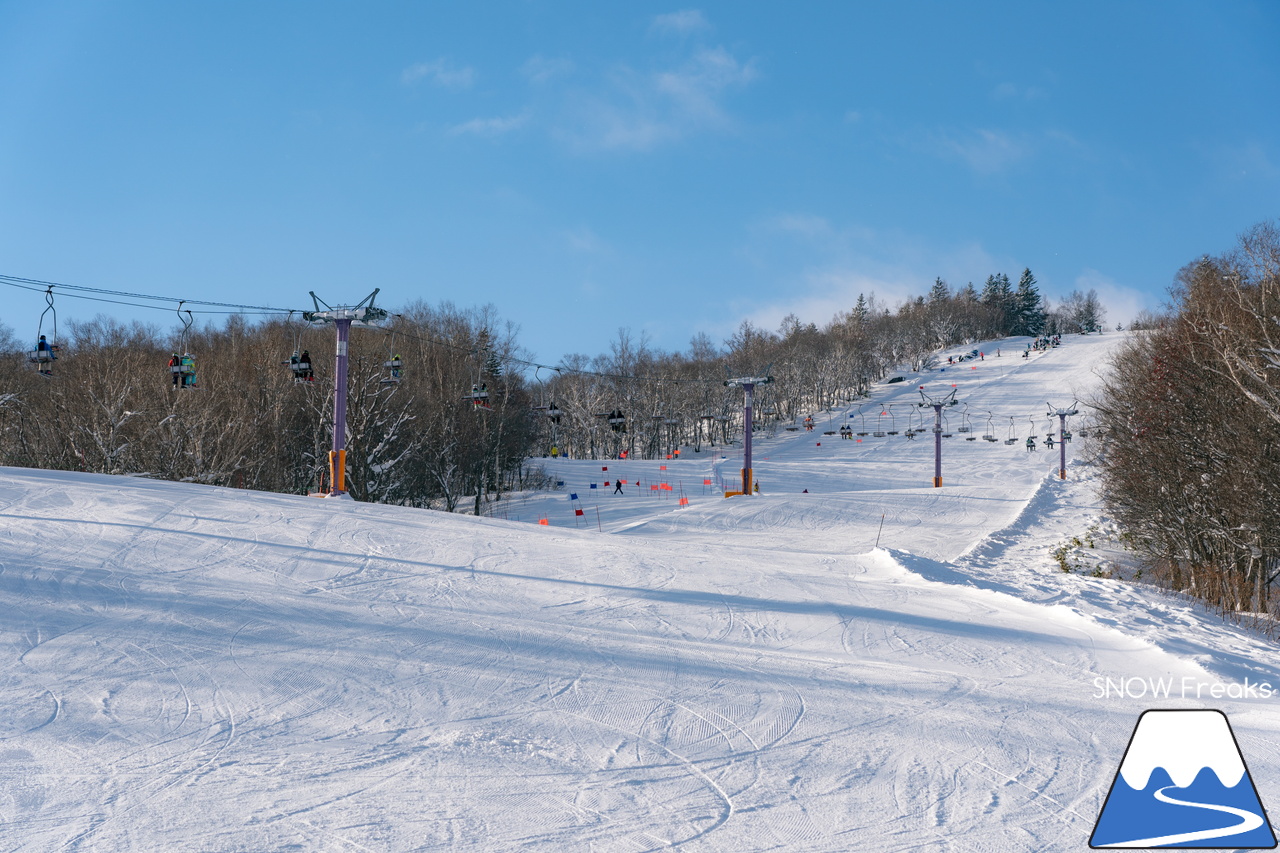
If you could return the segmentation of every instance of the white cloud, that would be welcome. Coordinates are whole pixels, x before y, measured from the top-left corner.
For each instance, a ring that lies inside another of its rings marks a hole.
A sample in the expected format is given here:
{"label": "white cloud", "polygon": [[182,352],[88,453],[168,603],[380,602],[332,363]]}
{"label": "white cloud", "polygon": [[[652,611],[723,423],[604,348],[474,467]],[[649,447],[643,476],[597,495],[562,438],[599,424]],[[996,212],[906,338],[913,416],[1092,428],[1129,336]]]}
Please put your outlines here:
{"label": "white cloud", "polygon": [[854,307],[860,294],[870,297],[874,294],[880,306],[892,309],[907,299],[924,292],[927,288],[916,275],[904,272],[898,274],[869,272],[834,267],[829,269],[811,270],[802,273],[793,295],[755,308],[747,312],[746,318],[755,325],[772,331],[777,330],[784,318],[794,313],[803,323],[813,323],[821,328],[838,314],[845,313]]}
{"label": "white cloud", "polygon": [[449,132],[455,135],[469,134],[492,137],[498,136],[515,130],[525,125],[529,117],[527,112],[507,117],[476,118],[462,124],[452,127]]}
{"label": "white cloud", "polygon": [[775,330],[783,318],[793,313],[804,322],[822,326],[854,306],[860,294],[875,295],[880,307],[894,310],[907,300],[926,294],[936,277],[941,276],[956,290],[972,280],[980,288],[985,275],[1000,269],[1022,269],[1012,258],[996,258],[976,242],[939,247],[917,235],[877,229],[858,224],[838,224],[818,215],[790,212],[759,222],[751,230],[747,252],[763,266],[783,269],[776,275],[775,296],[771,300],[729,305],[734,321],[711,332],[727,337],[743,316],[760,327]]}
{"label": "white cloud", "polygon": [[441,58],[428,62],[418,63],[403,69],[401,77],[404,84],[414,84],[425,79],[439,87],[460,89],[469,88],[474,83],[475,75],[474,69],[468,66],[456,67],[448,59]]}
{"label": "white cloud", "polygon": [[700,10],[690,9],[656,16],[651,25],[654,30],[672,34],[683,35],[698,31],[711,29],[710,24]]}
{"label": "white cloud", "polygon": [[577,228],[567,230],[563,232],[568,247],[574,252],[580,254],[601,254],[610,250],[609,245],[594,232],[590,227],[582,226]]}
{"label": "white cloud", "polygon": [[575,67],[573,61],[562,58],[550,58],[539,55],[534,55],[521,66],[521,72],[531,83],[541,85],[572,74]]}
{"label": "white cloud", "polygon": [[1044,89],[1033,86],[1022,87],[1010,82],[1004,82],[995,87],[990,94],[992,98],[998,100],[1016,100],[1033,101],[1047,97],[1047,93]]}
{"label": "white cloud", "polygon": [[[1127,327],[1134,317],[1143,310],[1155,310],[1158,306],[1149,295],[1131,287],[1120,284],[1097,270],[1087,268],[1075,279],[1074,288],[1084,293],[1094,289],[1106,310],[1106,328],[1114,328],[1117,323],[1122,323]],[[1068,294],[1062,293],[1059,298],[1064,298]]]}
{"label": "white cloud", "polygon": [[1029,155],[1031,146],[1024,140],[1015,138],[1004,131],[978,129],[959,136],[944,134],[937,139],[937,146],[945,155],[959,158],[975,171],[985,175],[1002,171]]}
{"label": "white cloud", "polygon": [[645,74],[626,67],[618,68],[609,79],[610,88],[602,93],[578,93],[570,103],[568,124],[558,134],[578,150],[647,150],[702,130],[727,128],[733,125],[722,103],[732,89],[745,86],[757,77],[753,62],[741,62],[723,48],[699,50],[678,68]]}

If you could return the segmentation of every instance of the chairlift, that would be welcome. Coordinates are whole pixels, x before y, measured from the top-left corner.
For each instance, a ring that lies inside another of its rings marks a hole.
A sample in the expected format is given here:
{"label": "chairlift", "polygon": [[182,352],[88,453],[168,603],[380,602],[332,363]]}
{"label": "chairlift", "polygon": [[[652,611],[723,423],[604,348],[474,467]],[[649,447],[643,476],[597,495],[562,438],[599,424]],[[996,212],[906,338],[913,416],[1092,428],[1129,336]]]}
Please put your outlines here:
{"label": "chairlift", "polygon": [[865,421],[865,415],[862,410],[862,406],[860,406],[857,414],[860,420],[860,430],[856,433],[860,438],[869,435]]}
{"label": "chairlift", "polygon": [[1015,434],[1015,416],[1010,416],[1010,424],[1008,436],[1003,443],[1007,446],[1011,446],[1016,444],[1018,440]]}
{"label": "chairlift", "polygon": [[623,410],[617,409],[610,412],[607,416],[608,422],[612,431],[618,433],[626,433],[626,420]]}
{"label": "chairlift", "polygon": [[993,413],[989,412],[988,422],[987,420],[986,430],[982,437],[984,441],[993,443],[998,440],[994,433],[993,423],[994,419]]}
{"label": "chairlift", "polygon": [[[52,363],[56,360],[59,347],[57,343],[56,318],[52,285],[47,288],[45,295],[47,306],[41,315],[38,323],[37,342],[35,348],[28,353],[28,361],[36,366],[39,374],[52,378]],[[52,312],[52,326],[53,342],[47,341],[43,331],[43,323],[45,315]]]}
{"label": "chairlift", "polygon": [[402,378],[402,369],[403,363],[399,354],[392,351],[388,359],[383,362],[383,366],[389,373],[379,381],[381,385],[395,385],[400,383]]}
{"label": "chairlift", "polygon": [[890,429],[887,431],[887,435],[894,436],[899,434],[899,432],[896,428],[896,418],[892,411],[892,404],[890,404],[885,407],[891,419]]}
{"label": "chairlift", "polygon": [[380,381],[380,385],[389,386],[397,385],[401,382],[403,362],[394,345],[395,339],[395,334],[392,330],[388,345],[388,357],[383,363],[383,368],[388,372]]}
{"label": "chairlift", "polygon": [[962,419],[962,423],[957,429],[957,433],[969,433],[973,431],[967,410],[969,405],[966,403],[961,415]]}
{"label": "chairlift", "polygon": [[[482,383],[478,385],[473,385],[470,391],[461,399],[470,401],[473,405],[474,409],[485,411],[491,411],[492,407],[490,403],[490,395],[487,389],[487,385]],[[398,377],[395,381],[399,381]]]}
{"label": "chairlift", "polygon": [[180,344],[179,349],[182,354],[174,353],[169,362],[169,368],[174,387],[187,390],[195,390],[197,386],[197,374],[194,358],[187,350],[187,335],[193,323],[192,313],[189,309],[185,312],[187,316],[183,317],[183,308],[184,301],[179,302],[177,313],[184,326],[180,335]]}
{"label": "chairlift", "polygon": [[888,413],[882,410],[878,417],[876,426],[872,433],[872,437],[885,437],[886,433],[881,424],[882,423],[880,419]]}
{"label": "chairlift", "polygon": [[[314,373],[312,368],[310,352],[301,348],[301,329],[295,333],[295,346],[288,361],[284,362],[290,369],[294,383],[305,383],[314,381]],[[292,310],[286,323],[291,322]]]}

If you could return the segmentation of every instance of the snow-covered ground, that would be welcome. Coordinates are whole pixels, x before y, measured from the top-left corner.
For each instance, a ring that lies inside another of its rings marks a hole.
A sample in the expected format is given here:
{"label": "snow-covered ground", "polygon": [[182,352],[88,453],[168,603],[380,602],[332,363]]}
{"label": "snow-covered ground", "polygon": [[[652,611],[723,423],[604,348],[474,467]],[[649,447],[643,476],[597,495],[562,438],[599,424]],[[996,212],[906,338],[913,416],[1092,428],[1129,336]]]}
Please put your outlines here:
{"label": "snow-covered ground", "polygon": [[[1062,406],[1088,387],[1119,335],[1073,338],[1046,354],[985,359],[879,388],[862,412],[872,427],[891,402],[900,432],[923,384],[931,394],[957,389],[976,432],[944,440],[944,488],[933,489],[932,436],[842,439],[823,430],[863,423],[856,408],[820,414],[817,429],[756,438],[759,496],[722,499],[714,486],[737,475],[742,451],[705,448],[672,461],[546,461],[564,489],[502,501],[503,520],[122,478],[0,469],[0,850],[400,851],[429,850],[641,851],[678,846],[691,851],[1083,851],[1139,713],[1150,707],[1220,708],[1228,714],[1263,802],[1280,802],[1280,671],[1273,647],[1194,606],[1141,587],[1060,571],[1050,552],[1100,521],[1093,469],[1073,462],[1065,481],[1056,478],[1056,455],[1003,444],[1013,416],[1016,436],[1047,433],[1046,401]],[[1135,696],[1151,679],[1173,679],[1170,697]],[[1275,689],[1238,697],[1247,681]],[[989,410],[999,442],[983,442]]]}

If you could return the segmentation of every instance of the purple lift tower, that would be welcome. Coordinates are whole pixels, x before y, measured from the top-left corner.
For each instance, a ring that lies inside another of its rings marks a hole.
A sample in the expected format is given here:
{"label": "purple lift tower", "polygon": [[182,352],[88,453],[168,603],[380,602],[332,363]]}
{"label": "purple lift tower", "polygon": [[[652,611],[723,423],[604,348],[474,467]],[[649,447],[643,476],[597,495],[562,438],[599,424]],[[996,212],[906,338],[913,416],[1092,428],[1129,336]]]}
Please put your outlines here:
{"label": "purple lift tower", "polygon": [[935,398],[925,394],[923,386],[919,389],[923,401],[917,405],[922,408],[932,407],[935,411],[935,424],[933,430],[935,441],[935,471],[932,485],[936,488],[942,487],[942,438],[943,434],[942,419],[942,409],[946,406],[955,406],[958,402],[955,398],[956,392],[955,388],[945,396]]}
{"label": "purple lift tower", "polygon": [[[773,378],[769,376],[762,377],[745,377],[726,380],[723,384],[727,387],[739,386],[743,388],[744,394],[744,466],[742,470],[742,487],[741,494],[752,495],[754,481],[752,471],[753,393],[756,385],[773,383]],[[726,493],[727,497],[732,493]]]}
{"label": "purple lift tower", "polygon": [[1055,415],[1059,417],[1060,421],[1059,445],[1060,451],[1060,468],[1059,475],[1060,479],[1066,479],[1066,467],[1065,448],[1067,441],[1067,433],[1065,429],[1066,418],[1078,414],[1078,410],[1074,401],[1071,407],[1055,409],[1052,403],[1048,403],[1050,417]]}
{"label": "purple lift tower", "polygon": [[345,489],[346,423],[349,331],[352,326],[374,326],[387,317],[387,311],[374,307],[374,299],[380,290],[376,289],[356,306],[335,308],[326,304],[311,292],[316,311],[302,313],[304,319],[316,325],[334,324],[336,331],[336,353],[333,442],[329,457],[330,489],[327,493],[321,493],[321,497],[350,498]]}

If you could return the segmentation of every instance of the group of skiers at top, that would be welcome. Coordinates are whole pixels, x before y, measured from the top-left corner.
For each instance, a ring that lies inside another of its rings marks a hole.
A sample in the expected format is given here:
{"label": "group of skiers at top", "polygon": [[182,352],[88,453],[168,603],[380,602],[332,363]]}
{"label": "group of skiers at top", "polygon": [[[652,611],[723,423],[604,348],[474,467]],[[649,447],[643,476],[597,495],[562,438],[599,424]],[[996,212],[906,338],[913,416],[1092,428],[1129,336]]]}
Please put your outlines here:
{"label": "group of skiers at top", "polygon": [[1032,342],[1028,344],[1021,356],[1027,359],[1032,351],[1043,351],[1061,344],[1061,339],[1060,335],[1054,335],[1052,336],[1042,336],[1038,337]]}

